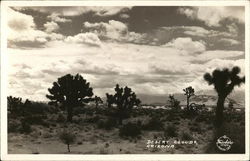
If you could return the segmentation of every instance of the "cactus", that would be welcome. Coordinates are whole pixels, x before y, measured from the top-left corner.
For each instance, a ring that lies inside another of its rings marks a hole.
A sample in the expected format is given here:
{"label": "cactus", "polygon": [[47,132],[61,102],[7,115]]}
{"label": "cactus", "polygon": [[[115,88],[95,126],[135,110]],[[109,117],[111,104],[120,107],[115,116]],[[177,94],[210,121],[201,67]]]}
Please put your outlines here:
{"label": "cactus", "polygon": [[50,95],[46,95],[47,98],[51,100],[49,103],[51,105],[58,105],[59,103],[67,109],[67,121],[70,122],[72,121],[73,113],[73,108],[77,106],[84,106],[86,102],[87,103],[91,101],[92,99],[93,94],[91,86],[90,88],[90,83],[85,80],[82,76],[78,74],[74,76],[68,74],[64,76],[59,78],[58,77],[58,81],[53,83],[53,87],[48,89]]}
{"label": "cactus", "polygon": [[93,99],[95,103],[96,109],[97,111],[99,104],[99,103],[103,103],[102,99],[100,97],[96,96],[93,98]]}
{"label": "cactus", "polygon": [[116,92],[114,95],[106,94],[107,98],[107,103],[110,108],[114,103],[117,107],[117,115],[119,119],[119,124],[121,125],[124,118],[127,117],[134,106],[138,106],[141,102],[138,98],[137,100],[136,94],[133,92],[132,92],[131,88],[128,88],[127,86],[124,88],[120,88],[118,84],[117,84],[115,88],[115,92]]}
{"label": "cactus", "polygon": [[178,109],[180,108],[180,101],[179,101],[173,97],[175,96],[170,94],[169,96],[169,100],[168,101],[170,104],[171,108]]}
{"label": "cactus", "polygon": [[76,139],[76,137],[73,133],[68,130],[67,131],[63,131],[63,132],[59,134],[59,137],[62,142],[67,145],[68,152],[70,152],[70,144],[71,144],[75,143]]}
{"label": "cactus", "polygon": [[191,110],[190,109],[189,104],[189,99],[196,94],[193,93],[195,92],[193,88],[191,87],[193,86],[190,86],[182,90],[186,93],[183,94],[186,95],[187,99],[187,111]]}
{"label": "cactus", "polygon": [[23,105],[22,100],[22,98],[10,96],[8,96],[7,99],[7,104],[8,110],[10,113],[15,115],[20,114],[22,109],[21,109]]}
{"label": "cactus", "polygon": [[233,91],[234,87],[238,85],[239,86],[243,83],[245,82],[245,77],[239,77],[238,75],[240,72],[240,68],[236,66],[237,67],[233,67],[232,70],[230,70],[226,68],[222,70],[217,69],[212,72],[212,76],[208,73],[207,72],[204,76],[204,78],[208,83],[210,85],[214,85],[214,89],[215,89],[218,95],[217,105],[216,110],[216,118],[215,122],[217,127],[219,127],[222,125],[223,121],[223,117],[224,103],[227,96]]}

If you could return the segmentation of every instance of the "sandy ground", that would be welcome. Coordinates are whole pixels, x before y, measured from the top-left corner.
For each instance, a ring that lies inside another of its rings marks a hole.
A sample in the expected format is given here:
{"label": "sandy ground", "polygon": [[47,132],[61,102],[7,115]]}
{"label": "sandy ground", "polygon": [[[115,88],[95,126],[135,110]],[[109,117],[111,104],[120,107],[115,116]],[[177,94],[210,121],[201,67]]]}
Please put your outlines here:
{"label": "sandy ground", "polygon": [[[111,130],[98,129],[93,125],[89,124],[80,129],[76,128],[72,128],[72,131],[74,131],[77,137],[77,142],[70,146],[71,151],[70,154],[155,154],[159,153],[164,154],[174,154],[179,153],[177,154],[187,153],[185,154],[205,153],[206,147],[212,139],[213,134],[213,130],[208,130],[201,134],[196,133],[192,133],[193,137],[197,142],[197,144],[187,145],[175,145],[174,148],[147,148],[147,141],[159,138],[163,135],[163,131],[143,131],[140,139],[124,139],[119,136],[119,129],[115,128]],[[28,135],[16,133],[10,133],[8,136],[8,153],[13,154],[69,154],[67,151],[67,146],[60,141],[58,135],[58,128],[46,128],[42,126],[32,126],[33,132]],[[175,139],[181,140],[180,136],[182,132],[188,131],[188,120],[183,119],[178,126],[178,130],[179,136],[175,138],[168,139],[172,145]],[[199,126],[205,127],[205,124]]]}

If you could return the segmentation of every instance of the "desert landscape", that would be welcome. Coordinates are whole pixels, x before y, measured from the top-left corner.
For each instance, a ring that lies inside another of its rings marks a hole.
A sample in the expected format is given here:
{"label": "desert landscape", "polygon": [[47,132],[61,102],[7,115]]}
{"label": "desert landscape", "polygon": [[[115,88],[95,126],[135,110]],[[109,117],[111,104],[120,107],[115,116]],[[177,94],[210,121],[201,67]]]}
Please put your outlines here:
{"label": "desert landscape", "polygon": [[154,6],[144,6],[140,4],[133,6],[99,6],[72,6],[68,6],[6,6],[6,17],[7,49],[3,56],[4,68],[7,73],[1,79],[6,80],[7,86],[4,92],[4,100],[7,96],[7,107],[1,107],[7,110],[8,154],[225,154],[245,154],[245,93],[245,6]]}
{"label": "desert landscape", "polygon": [[[214,115],[216,106],[210,105],[216,102],[216,96],[196,95],[189,101],[197,105],[202,102],[202,109],[197,109],[190,112],[185,108],[182,110],[180,104],[172,104],[170,97],[166,100],[166,104],[162,105],[144,105],[135,107],[130,113],[131,116],[123,120],[120,126],[117,117],[117,107],[110,107],[105,103],[95,104],[95,101],[84,106],[75,107],[73,117],[71,122],[67,122],[67,113],[60,109],[42,102],[34,102],[27,100],[23,103],[21,98],[8,97],[8,106],[10,110],[8,114],[8,145],[10,154],[107,154],[188,154],[223,153],[216,148],[215,141],[215,137]],[[223,134],[225,134],[235,141],[232,149],[226,153],[244,153],[244,144],[245,114],[244,109],[241,104],[237,104],[236,101],[231,98],[226,100],[225,121],[223,127],[225,130]],[[155,141],[169,141],[169,147],[148,147],[148,140]],[[66,139],[73,139],[69,144],[69,150],[67,150],[67,144],[61,139],[61,135],[69,135]],[[18,108],[17,113],[13,112],[14,108]],[[209,104],[208,108],[205,103]],[[184,141],[189,143],[182,143]],[[181,102],[172,98],[176,101]]]}

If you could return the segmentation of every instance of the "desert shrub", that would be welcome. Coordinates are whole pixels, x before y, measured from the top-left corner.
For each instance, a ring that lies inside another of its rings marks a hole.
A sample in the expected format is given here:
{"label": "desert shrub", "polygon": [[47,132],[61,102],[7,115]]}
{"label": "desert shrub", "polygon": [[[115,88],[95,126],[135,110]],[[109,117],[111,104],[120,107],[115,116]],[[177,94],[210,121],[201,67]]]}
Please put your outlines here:
{"label": "desert shrub", "polygon": [[163,129],[163,125],[162,121],[158,118],[154,117],[152,117],[149,121],[148,123],[144,124],[142,128],[145,130],[162,130]]}
{"label": "desert shrub", "polygon": [[183,132],[181,136],[182,140],[188,140],[186,141],[190,140],[194,140],[193,139],[192,135],[187,132]]}
{"label": "desert shrub", "polygon": [[74,110],[74,114],[84,114],[86,110],[87,109],[80,106],[77,107],[75,107]]}
{"label": "desert shrub", "polygon": [[202,133],[202,129],[199,125],[197,126],[192,126],[188,129],[190,129],[190,131],[196,132],[200,134]]}
{"label": "desert shrub", "polygon": [[135,137],[140,135],[141,133],[141,127],[137,124],[129,122],[129,123],[123,125],[119,130],[119,135],[123,137],[123,136],[128,137]]}
{"label": "desert shrub", "polygon": [[66,117],[62,114],[60,113],[57,118],[57,122],[61,123],[66,122]]}
{"label": "desert shrub", "polygon": [[60,133],[59,136],[60,140],[65,144],[67,145],[68,152],[70,152],[70,144],[73,144],[76,140],[76,136],[72,133],[69,131],[64,131]]}
{"label": "desert shrub", "polygon": [[49,138],[53,137],[53,134],[49,133],[50,132],[46,132],[42,134],[44,135],[41,137],[45,138]]}
{"label": "desert shrub", "polygon": [[166,138],[171,137],[177,137],[178,135],[177,129],[178,130],[176,126],[172,125],[168,125],[164,131],[164,135]]}
{"label": "desert shrub", "polygon": [[73,123],[78,124],[85,121],[82,120],[84,119],[78,116],[74,116],[72,122]]}
{"label": "desert shrub", "polygon": [[108,130],[110,130],[117,125],[117,122],[115,118],[109,117],[108,119],[104,120],[99,120],[97,123],[98,128],[102,128]]}
{"label": "desert shrub", "polygon": [[195,120],[197,122],[206,122],[207,118],[205,115],[201,114],[197,116]]}
{"label": "desert shrub", "polygon": [[24,121],[30,124],[43,125],[44,125],[44,120],[47,118],[46,115],[38,115],[32,114],[34,115],[29,115],[24,118]]}
{"label": "desert shrub", "polygon": [[23,133],[29,134],[31,131],[31,125],[28,123],[24,121],[22,121],[21,124],[20,132]]}
{"label": "desert shrub", "polygon": [[21,126],[21,122],[18,120],[12,120],[8,119],[8,133],[14,132],[12,133],[19,132]]}
{"label": "desert shrub", "polygon": [[101,118],[97,115],[95,115],[95,116],[87,118],[85,120],[86,123],[94,123],[99,122],[97,121]]}

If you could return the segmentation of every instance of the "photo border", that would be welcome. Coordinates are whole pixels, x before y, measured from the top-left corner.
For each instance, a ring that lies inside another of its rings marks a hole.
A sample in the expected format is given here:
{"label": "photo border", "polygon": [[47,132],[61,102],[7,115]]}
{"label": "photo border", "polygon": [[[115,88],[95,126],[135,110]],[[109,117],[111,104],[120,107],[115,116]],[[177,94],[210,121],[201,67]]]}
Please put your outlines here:
{"label": "photo border", "polygon": [[[117,160],[138,160],[136,161],[143,160],[147,161],[152,160],[249,160],[249,89],[249,53],[249,5],[249,1],[223,1],[225,0],[219,1],[144,1],[136,0],[121,1],[110,0],[106,1],[2,1],[1,4],[1,109],[1,160],[27,160],[74,160],[110,160],[108,161]],[[142,154],[115,154],[105,155],[97,154],[98,155],[71,154],[8,154],[7,127],[7,79],[8,69],[6,68],[8,60],[7,49],[7,36],[6,31],[7,25],[6,20],[6,9],[10,6],[245,6],[245,75],[246,76],[245,89],[245,154]]]}

